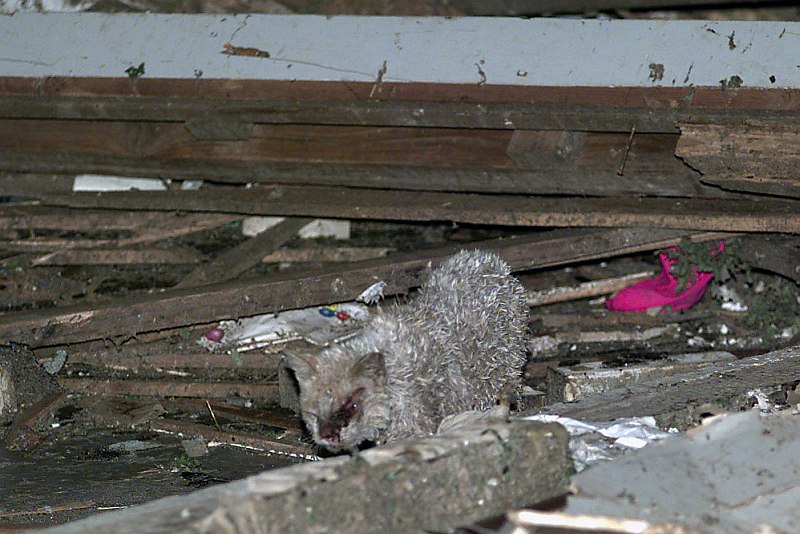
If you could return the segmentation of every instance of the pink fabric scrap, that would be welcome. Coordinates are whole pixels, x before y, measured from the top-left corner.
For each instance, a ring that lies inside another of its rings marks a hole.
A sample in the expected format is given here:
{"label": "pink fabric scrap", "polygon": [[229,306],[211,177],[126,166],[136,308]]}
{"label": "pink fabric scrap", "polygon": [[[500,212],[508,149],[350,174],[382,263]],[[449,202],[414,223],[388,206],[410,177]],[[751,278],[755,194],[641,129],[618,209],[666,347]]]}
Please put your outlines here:
{"label": "pink fabric scrap", "polygon": [[[666,252],[660,252],[659,259],[662,269],[660,276],[639,282],[622,290],[605,301],[605,307],[610,310],[624,312],[646,312],[649,308],[664,307],[668,306],[674,311],[689,308],[696,304],[703,296],[709,283],[713,277],[713,273],[707,272],[699,272],[693,268],[694,274],[694,281],[690,281],[681,293],[677,295],[678,281],[670,272],[672,266],[676,260],[671,259]],[[722,252],[725,248],[724,242],[720,240],[718,248],[710,253]],[[668,250],[677,250],[674,246]]]}

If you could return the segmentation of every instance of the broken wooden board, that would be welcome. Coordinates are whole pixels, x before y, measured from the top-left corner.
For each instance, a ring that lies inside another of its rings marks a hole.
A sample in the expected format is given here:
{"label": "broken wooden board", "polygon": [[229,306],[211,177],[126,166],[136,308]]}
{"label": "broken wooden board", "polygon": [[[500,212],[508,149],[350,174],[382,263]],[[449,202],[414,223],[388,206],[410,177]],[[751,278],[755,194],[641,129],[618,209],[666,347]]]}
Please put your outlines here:
{"label": "broken wooden board", "polygon": [[676,155],[703,174],[702,181],[728,189],[783,196],[800,197],[800,130],[797,125],[755,123],[739,125],[713,125],[681,124],[681,136],[676,147]]}
{"label": "broken wooden board", "polygon": [[[330,268],[278,274],[267,280],[238,281],[186,289],[170,290],[158,294],[89,306],[79,306],[0,315],[0,337],[35,347],[49,346],[117,336],[130,337],[138,334],[181,326],[353,300],[366,288],[382,279],[387,281],[385,295],[402,294],[422,284],[430,265],[436,265],[467,245],[461,244],[422,252],[391,255],[384,258],[353,263],[333,272]],[[682,234],[677,231],[603,230],[556,231],[511,239],[469,243],[469,247],[495,251],[516,270],[539,268],[672,246],[679,242]],[[727,234],[701,233],[692,236],[699,240],[720,239]]]}
{"label": "broken wooden board", "polygon": [[788,348],[732,362],[709,365],[697,371],[658,379],[613,390],[597,396],[584,398],[570,403],[552,404],[542,411],[587,421],[606,421],[624,417],[653,416],[661,428],[675,427],[682,430],[694,426],[702,419],[703,414],[722,410],[735,411],[748,407],[751,396],[749,392],[758,388],[769,391],[800,380],[800,346]]}
{"label": "broken wooden board", "polygon": [[195,530],[212,533],[222,530],[272,532],[340,531],[355,532],[380,531],[450,531],[459,525],[502,513],[508,509],[554,497],[564,492],[568,484],[567,434],[561,426],[520,421],[465,429],[447,436],[438,436],[382,446],[362,452],[354,457],[338,457],[260,474],[244,480],[195,492],[188,496],[170,498],[56,527],[53,534],[136,531]]}
{"label": "broken wooden board", "polygon": [[701,198],[678,199],[652,198],[560,198],[397,191],[324,187],[274,186],[257,188],[225,190],[224,194],[214,189],[187,191],[52,194],[41,199],[44,204],[82,208],[121,208],[136,204],[147,210],[174,210],[266,215],[306,216],[336,218],[407,221],[450,221],[458,223],[546,227],[641,227],[728,231],[800,233],[797,201],[720,199],[713,202]]}

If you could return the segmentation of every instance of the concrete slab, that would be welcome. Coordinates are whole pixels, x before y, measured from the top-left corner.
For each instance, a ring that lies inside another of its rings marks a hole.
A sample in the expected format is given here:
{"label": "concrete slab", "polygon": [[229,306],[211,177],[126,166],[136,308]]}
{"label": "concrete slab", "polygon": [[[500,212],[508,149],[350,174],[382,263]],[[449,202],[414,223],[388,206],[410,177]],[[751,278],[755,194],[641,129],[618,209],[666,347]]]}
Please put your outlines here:
{"label": "concrete slab", "polygon": [[706,532],[722,532],[731,534],[759,532],[796,532],[800,521],[800,509],[796,506],[800,495],[800,416],[795,410],[764,416],[756,409],[747,412],[724,415],[692,433],[660,442],[611,463],[601,465],[575,476],[572,481],[577,495],[570,497],[564,511],[571,514],[595,514],[646,520],[657,523],[677,523]]}

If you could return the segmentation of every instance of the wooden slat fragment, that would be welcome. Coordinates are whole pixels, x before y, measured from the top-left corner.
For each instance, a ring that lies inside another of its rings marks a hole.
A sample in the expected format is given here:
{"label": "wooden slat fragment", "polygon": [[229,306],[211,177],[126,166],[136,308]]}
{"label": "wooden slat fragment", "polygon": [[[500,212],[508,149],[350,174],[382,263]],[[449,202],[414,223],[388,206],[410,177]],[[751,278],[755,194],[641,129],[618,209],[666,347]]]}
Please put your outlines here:
{"label": "wooden slat fragment", "polygon": [[[127,230],[131,231],[154,224],[164,224],[176,218],[175,214],[160,212],[149,212],[141,210],[86,210],[76,211],[67,209],[47,207],[31,204],[14,204],[0,205],[0,228],[26,231],[49,230],[90,232],[114,230]],[[57,190],[51,188],[43,189],[36,192],[37,196],[46,193],[52,193]]]}
{"label": "wooden slat fragment", "polygon": [[529,292],[527,299],[528,306],[539,306],[554,303],[580,299],[609,294],[647,278],[655,276],[653,271],[647,271],[608,279],[598,280],[582,283],[576,286],[568,286],[556,287],[545,290],[533,291]]}
{"label": "wooden slat fragment", "polygon": [[156,248],[142,249],[82,250],[78,249],[57,251],[34,259],[30,264],[35,266],[54,265],[118,265],[141,264],[186,264],[197,263],[203,260],[204,255],[194,249],[186,247],[173,247],[168,249],[160,249]]}
{"label": "wooden slat fragment", "polygon": [[293,238],[301,228],[314,220],[310,218],[290,218],[226,251],[215,258],[210,263],[199,266],[176,285],[177,288],[195,286],[215,282],[221,282],[234,279],[250,268],[260,263],[261,259],[264,255],[274,251]]}

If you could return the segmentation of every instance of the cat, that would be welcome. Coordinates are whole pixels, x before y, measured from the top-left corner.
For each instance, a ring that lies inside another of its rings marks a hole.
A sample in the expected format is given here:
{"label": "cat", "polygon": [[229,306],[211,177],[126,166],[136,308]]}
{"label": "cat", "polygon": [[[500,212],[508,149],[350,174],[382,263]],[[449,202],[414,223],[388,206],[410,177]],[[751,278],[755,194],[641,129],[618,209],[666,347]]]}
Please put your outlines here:
{"label": "cat", "polygon": [[492,252],[463,251],[448,259],[432,272],[414,300],[370,319],[357,335],[325,349],[316,357],[286,354],[286,366],[294,372],[300,389],[300,406],[303,419],[315,442],[332,452],[355,451],[364,442],[380,443],[435,433],[440,422],[447,416],[470,410],[488,410],[502,400],[512,400],[518,393],[523,366],[526,360],[525,339],[528,317],[524,287],[510,273],[510,267]]}

